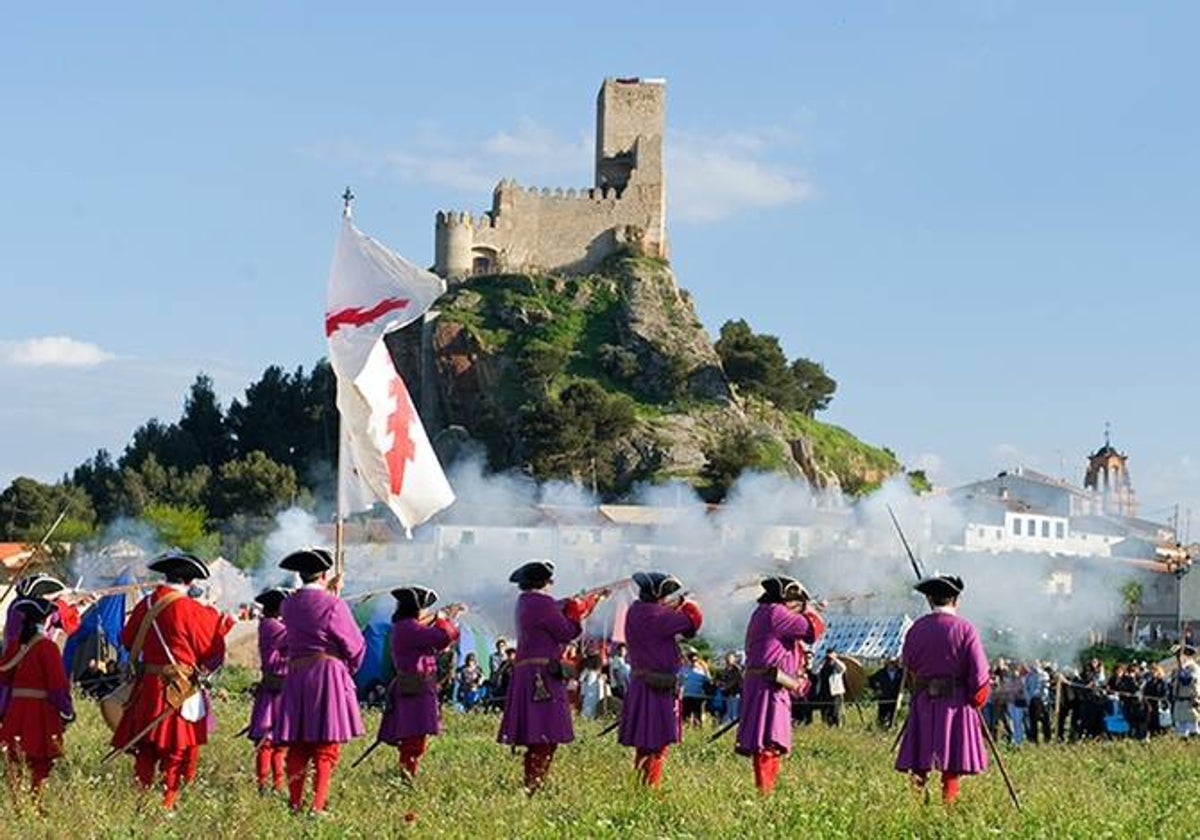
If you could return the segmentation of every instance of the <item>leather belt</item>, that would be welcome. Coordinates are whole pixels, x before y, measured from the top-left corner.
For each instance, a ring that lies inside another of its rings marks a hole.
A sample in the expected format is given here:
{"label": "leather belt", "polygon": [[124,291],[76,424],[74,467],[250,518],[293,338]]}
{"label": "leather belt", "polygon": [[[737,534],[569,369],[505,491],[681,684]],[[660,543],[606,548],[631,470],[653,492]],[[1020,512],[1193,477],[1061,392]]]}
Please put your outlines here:
{"label": "leather belt", "polygon": [[544,657],[538,658],[530,658],[519,660],[514,663],[515,667],[530,666],[547,666],[551,661],[551,659]]}
{"label": "leather belt", "polygon": [[48,692],[44,690],[27,688],[13,688],[11,691],[11,698],[47,700],[49,696]]}
{"label": "leather belt", "polygon": [[950,676],[940,677],[916,677],[914,681],[914,693],[926,692],[931,698],[947,697],[953,694],[956,689],[962,687],[963,683],[956,677]]}
{"label": "leather belt", "polygon": [[288,666],[293,669],[305,667],[319,660],[324,659],[342,661],[340,657],[330,654],[322,652],[316,653],[288,660]]}
{"label": "leather belt", "polygon": [[182,676],[189,676],[194,670],[194,666],[186,664],[175,665],[173,664],[161,664],[163,665],[141,663],[140,667],[141,673],[145,675],[160,676],[169,672],[178,674]]}

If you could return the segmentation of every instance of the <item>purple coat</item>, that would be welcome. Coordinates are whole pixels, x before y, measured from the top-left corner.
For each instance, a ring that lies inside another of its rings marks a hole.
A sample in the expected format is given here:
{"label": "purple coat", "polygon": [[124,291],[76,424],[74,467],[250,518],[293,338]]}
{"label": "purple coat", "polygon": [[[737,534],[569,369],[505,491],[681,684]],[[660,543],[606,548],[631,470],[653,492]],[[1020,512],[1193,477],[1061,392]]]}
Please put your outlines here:
{"label": "purple coat", "polygon": [[[573,728],[565,682],[551,676],[547,661],[561,660],[566,644],[581,634],[581,624],[566,617],[563,604],[545,591],[533,590],[524,592],[519,596],[516,608],[517,654],[498,737],[499,743],[521,745],[570,743],[573,739]],[[538,700],[539,685],[544,688],[548,696]]]}
{"label": "purple coat", "polygon": [[786,754],[792,747],[791,692],[759,673],[755,673],[756,669],[776,668],[793,677],[797,676],[801,666],[801,642],[812,644],[817,640],[817,630],[803,614],[795,612],[782,604],[760,604],[752,614],[747,629],[745,643],[746,664],[735,750],[745,756],[768,748]]}
{"label": "purple coat", "polygon": [[281,613],[287,632],[288,664],[274,736],[275,742],[343,743],[363,734],[364,730],[352,677],[362,663],[366,644],[349,608],[342,600],[322,588],[312,588],[305,586],[283,601]]}
{"label": "purple coat", "polygon": [[688,615],[679,609],[654,602],[637,601],[630,606],[626,615],[625,634],[632,671],[622,707],[618,739],[620,744],[643,750],[658,750],[682,739],[678,689],[662,690],[649,687],[641,674],[648,671],[674,675],[678,672],[683,662],[676,639],[677,635],[692,633],[697,629]]}
{"label": "purple coat", "polygon": [[[263,677],[284,678],[287,669],[286,627],[280,618],[262,618],[259,623],[258,631],[260,660]],[[272,738],[275,723],[278,719],[282,698],[282,689],[273,689],[264,684],[265,680],[258,685],[251,714],[248,738],[256,743]]]}
{"label": "purple coat", "polygon": [[945,770],[961,774],[976,774],[987,767],[986,745],[981,731],[982,721],[978,711],[970,705],[970,700],[989,680],[988,661],[978,634],[969,621],[955,614],[935,612],[918,619],[908,631],[903,645],[902,662],[916,678],[952,677],[957,683],[948,697],[931,698],[925,690],[914,694],[895,766],[900,771]]}
{"label": "purple coat", "polygon": [[392,658],[397,674],[418,674],[427,681],[420,695],[401,695],[395,681],[390,688],[389,707],[382,717],[378,740],[395,746],[404,738],[441,733],[437,678],[437,654],[449,648],[459,636],[455,627],[448,621],[437,621],[431,625],[412,618],[404,618],[393,623],[391,642]]}

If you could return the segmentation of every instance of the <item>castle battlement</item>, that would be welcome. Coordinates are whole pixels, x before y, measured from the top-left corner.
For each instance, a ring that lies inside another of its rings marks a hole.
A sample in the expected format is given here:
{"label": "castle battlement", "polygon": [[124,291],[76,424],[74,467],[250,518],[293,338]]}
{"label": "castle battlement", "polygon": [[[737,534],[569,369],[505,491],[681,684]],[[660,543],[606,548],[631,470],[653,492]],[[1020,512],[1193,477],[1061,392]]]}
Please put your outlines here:
{"label": "castle battlement", "polygon": [[474,274],[530,270],[588,271],[621,246],[632,246],[651,256],[667,257],[664,178],[662,149],[665,124],[665,83],[660,80],[605,79],[597,99],[597,134],[594,187],[577,188],[522,186],[512,179],[502,179],[493,191],[492,208],[477,215],[455,210],[438,211],[435,218],[435,271],[450,280],[461,280]]}

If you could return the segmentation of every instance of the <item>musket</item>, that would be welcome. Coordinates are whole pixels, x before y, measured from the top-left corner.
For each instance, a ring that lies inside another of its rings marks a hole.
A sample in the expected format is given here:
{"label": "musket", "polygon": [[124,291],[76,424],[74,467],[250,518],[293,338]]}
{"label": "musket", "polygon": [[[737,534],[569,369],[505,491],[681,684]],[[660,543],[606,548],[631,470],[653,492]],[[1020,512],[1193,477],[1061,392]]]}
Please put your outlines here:
{"label": "musket", "polygon": [[375,589],[362,592],[342,598],[348,603],[355,603],[369,600],[379,595],[385,594],[389,594],[394,587]]}
{"label": "musket", "polygon": [[604,728],[595,738],[599,739],[604,737],[619,727],[621,721],[619,716],[615,721]]}
{"label": "musket", "polygon": [[74,588],[65,592],[66,597],[103,597],[123,593],[131,593],[137,591],[154,588],[155,584],[151,583],[131,583],[91,589]]}
{"label": "musket", "polygon": [[113,747],[101,760],[101,764],[105,764],[118,754],[127,750],[134,746],[144,738],[170,714],[176,710],[169,706],[165,710],[136,735],[124,744],[119,746]]}
{"label": "musket", "polygon": [[995,760],[1014,806],[1018,811],[1022,810],[1021,804],[991,733],[984,721],[981,713],[977,708],[975,716],[983,736]]}
{"label": "musket", "polygon": [[739,719],[734,719],[723,726],[712,735],[706,743],[711,744],[718,740],[730,730],[739,724]]}
{"label": "musket", "polygon": [[582,598],[587,598],[598,595],[604,595],[611,594],[612,591],[629,585],[632,581],[632,577],[626,577],[579,592],[575,597]]}
{"label": "musket", "polygon": [[3,594],[0,598],[0,603],[4,602],[8,597],[18,581],[25,574],[37,555],[39,550],[45,548],[48,540],[63,521],[70,507],[69,502],[61,512],[38,544],[30,550],[30,554],[10,580]]}
{"label": "musket", "polygon": [[251,724],[247,724],[233,736],[235,739],[240,738],[249,734],[251,728]]}
{"label": "musket", "polygon": [[887,505],[886,507],[889,514],[908,557],[913,571],[918,581],[923,579],[925,575],[907,540],[900,524],[891,506]]}
{"label": "musket", "polygon": [[377,748],[384,742],[377,738],[351,765],[352,770],[356,768],[366,760],[373,752]]}

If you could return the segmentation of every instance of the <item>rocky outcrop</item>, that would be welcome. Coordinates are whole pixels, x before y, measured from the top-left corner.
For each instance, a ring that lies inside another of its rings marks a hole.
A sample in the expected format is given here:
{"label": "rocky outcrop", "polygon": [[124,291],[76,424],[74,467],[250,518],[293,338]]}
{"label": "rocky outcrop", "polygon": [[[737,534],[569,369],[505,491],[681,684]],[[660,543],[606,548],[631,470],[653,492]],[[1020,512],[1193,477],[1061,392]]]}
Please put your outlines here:
{"label": "rocky outcrop", "polygon": [[[522,418],[572,381],[590,380],[631,403],[637,418],[631,432],[619,442],[610,458],[620,486],[669,478],[697,479],[706,464],[706,454],[727,435],[752,435],[778,456],[771,467],[806,479],[818,488],[861,487],[882,479],[872,469],[842,474],[850,458],[830,458],[830,441],[812,433],[832,429],[809,419],[798,425],[793,417],[760,400],[743,400],[727,380],[709,335],[698,318],[690,296],[678,286],[669,267],[663,261],[627,255],[607,261],[600,272],[589,276],[501,275],[475,278],[452,288],[435,306],[439,314],[423,328],[416,324],[389,339],[395,361],[415,394],[432,438],[443,457],[465,449],[463,440],[472,439],[484,445],[492,469],[523,469],[527,462],[530,441],[524,440]],[[899,468],[894,459],[884,458],[885,473]]]}

